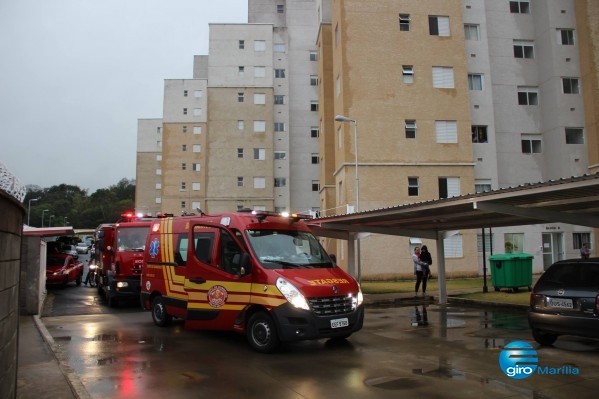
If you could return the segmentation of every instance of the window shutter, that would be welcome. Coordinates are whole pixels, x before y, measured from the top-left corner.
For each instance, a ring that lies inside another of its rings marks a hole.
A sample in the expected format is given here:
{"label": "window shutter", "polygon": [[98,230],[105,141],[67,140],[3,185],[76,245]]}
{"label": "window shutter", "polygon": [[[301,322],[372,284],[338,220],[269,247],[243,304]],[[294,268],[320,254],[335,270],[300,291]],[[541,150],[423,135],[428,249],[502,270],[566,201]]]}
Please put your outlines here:
{"label": "window shutter", "polygon": [[457,143],[457,125],[456,121],[436,121],[435,123],[436,129],[437,143]]}
{"label": "window shutter", "polygon": [[454,88],[454,83],[453,68],[449,67],[433,67],[432,71],[433,77],[433,87],[438,88]]}

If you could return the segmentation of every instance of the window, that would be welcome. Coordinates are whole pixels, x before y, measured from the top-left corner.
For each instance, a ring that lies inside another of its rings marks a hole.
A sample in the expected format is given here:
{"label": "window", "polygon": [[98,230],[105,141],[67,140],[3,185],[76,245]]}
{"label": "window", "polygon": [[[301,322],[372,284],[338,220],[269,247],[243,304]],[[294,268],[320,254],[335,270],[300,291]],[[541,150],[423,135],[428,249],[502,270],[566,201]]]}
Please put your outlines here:
{"label": "window", "polygon": [[237,157],[239,158],[243,158],[244,156],[244,149],[242,148],[237,148]]}
{"label": "window", "polygon": [[181,208],[184,209],[186,208],[186,201],[181,201]]}
{"label": "window", "polygon": [[458,196],[460,195],[460,177],[439,177],[438,181],[439,191],[439,198],[448,198]]}
{"label": "window", "polygon": [[429,16],[429,34],[439,36],[450,36],[449,16]]}
{"label": "window", "polygon": [[528,154],[537,153],[542,153],[542,144],[541,135],[526,134],[522,134],[521,139],[522,153]]}
{"label": "window", "polygon": [[474,91],[482,91],[483,89],[483,75],[481,74],[468,74],[468,80],[469,90]]}
{"label": "window", "polygon": [[183,96],[186,97],[188,96],[188,90],[184,90],[183,92]]}
{"label": "window", "polygon": [[487,131],[487,126],[476,125],[472,125],[471,127],[472,139],[472,143],[486,143],[488,142]]}
{"label": "window", "polygon": [[318,112],[319,108],[318,103],[318,101],[311,101],[310,110],[316,112]]}
{"label": "window", "polygon": [[454,88],[454,84],[453,67],[432,67],[433,88]]}
{"label": "window", "polygon": [[262,78],[266,76],[266,67],[262,66],[255,66],[254,69],[254,77],[258,78]]}
{"label": "window", "polygon": [[276,69],[274,70],[275,78],[285,78],[285,69]]}
{"label": "window", "polygon": [[403,65],[402,68],[402,72],[403,82],[408,84],[413,83],[414,79],[414,73],[413,66],[411,65]]}
{"label": "window", "polygon": [[258,52],[262,52],[266,51],[266,41],[262,40],[255,40],[254,43],[254,51]]}
{"label": "window", "polygon": [[458,143],[457,136],[457,121],[435,121],[436,137],[437,143]]}
{"label": "window", "polygon": [[242,176],[238,176],[237,179],[237,186],[239,187],[243,187],[244,185],[244,178]]}
{"label": "window", "polygon": [[244,93],[240,92],[239,94],[238,92],[238,102],[244,102]]}
{"label": "window", "polygon": [[161,183],[156,183],[155,185],[155,189],[158,190],[162,189],[161,188]]}
{"label": "window", "polygon": [[467,40],[471,40],[476,41],[480,40],[480,29],[478,24],[465,24],[464,27],[465,35],[465,39]]}
{"label": "window", "polygon": [[443,240],[444,250],[444,254],[446,258],[459,258],[463,257],[463,238],[462,234],[455,234],[455,235],[448,237]]}
{"label": "window", "polygon": [[524,87],[522,86],[517,88],[518,92],[518,105],[538,105],[538,88],[534,87]]}
{"label": "window", "polygon": [[194,153],[198,153],[201,152],[201,145],[199,144],[194,144],[192,148],[192,150]]}
{"label": "window", "polygon": [[282,105],[285,104],[285,96],[283,95],[275,95],[274,98],[274,104],[278,105]]}
{"label": "window", "polygon": [[411,196],[418,196],[419,194],[419,181],[418,177],[408,177],[408,195]]}
{"label": "window", "polygon": [[201,116],[202,114],[202,109],[200,108],[194,108],[193,111],[193,115],[196,116]]}
{"label": "window", "polygon": [[477,179],[475,182],[475,193],[479,193],[488,192],[492,190],[491,181],[492,180],[482,179]]}
{"label": "window", "polygon": [[265,160],[265,149],[261,148],[254,148],[253,151],[254,157],[253,155],[254,160]]}
{"label": "window", "polygon": [[335,92],[336,96],[340,96],[341,90],[341,78],[338,74],[335,80]]}
{"label": "window", "polygon": [[319,164],[319,154],[317,153],[312,153],[311,156],[311,163],[314,164]]}
{"label": "window", "polygon": [[161,202],[161,197],[155,197],[155,202],[156,204],[160,204]]}
{"label": "window", "polygon": [[186,109],[188,108],[183,108],[183,115],[187,115],[188,110]]}
{"label": "window", "polygon": [[201,90],[195,90],[194,93],[194,98],[202,98],[203,96],[203,91]]}
{"label": "window", "polygon": [[341,126],[339,126],[337,130],[338,149],[339,148],[343,148],[343,132],[341,128]]}
{"label": "window", "polygon": [[[494,241],[494,237],[493,233],[489,234],[485,232],[484,237],[484,247],[485,251],[484,252],[487,254],[491,254],[491,251],[494,247],[493,243]],[[477,250],[479,253],[483,253],[483,234],[477,234]]]}
{"label": "window", "polygon": [[317,127],[311,127],[311,137],[314,138],[318,138],[319,136],[319,128]]}
{"label": "window", "polygon": [[254,132],[265,132],[266,130],[266,121],[262,120],[257,120],[253,121],[253,128]]}
{"label": "window", "polygon": [[534,41],[513,40],[513,50],[515,58],[526,58],[530,59],[534,58]]}
{"label": "window", "polygon": [[243,40],[239,40],[238,44],[238,48],[240,49],[244,49],[245,47],[245,41]]}
{"label": "window", "polygon": [[255,177],[254,176],[253,181],[254,188],[257,188],[262,189],[266,187],[266,181],[265,177]]}
{"label": "window", "polygon": [[557,29],[558,37],[558,42],[563,45],[574,45],[575,43],[574,30],[572,29]]}
{"label": "window", "polygon": [[313,86],[317,86],[318,84],[318,76],[316,75],[310,75],[310,85]]}
{"label": "window", "polygon": [[524,239],[524,233],[504,233],[504,249],[506,253],[518,253],[523,252],[524,247],[523,243]]}
{"label": "window", "polygon": [[284,132],[285,130],[285,123],[281,122],[275,122],[274,125],[274,131],[277,132]]}
{"label": "window", "polygon": [[284,5],[280,4],[278,5],[277,6],[277,13],[284,13],[285,9]]}
{"label": "window", "polygon": [[414,120],[406,120],[405,123],[405,137],[409,139],[415,139],[416,137],[416,121]]}
{"label": "window", "polygon": [[257,105],[265,105],[266,103],[266,95],[262,93],[255,93],[254,96],[254,104]]}
{"label": "window", "polygon": [[156,161],[162,161],[162,155],[156,155]]}
{"label": "window", "polygon": [[285,53],[286,51],[286,45],[283,43],[275,43],[273,47],[273,51],[276,53]]}
{"label": "window", "polygon": [[200,126],[194,126],[193,129],[193,133],[194,135],[198,135],[202,133],[202,127]]}
{"label": "window", "polygon": [[181,182],[180,187],[180,191],[186,191],[186,184],[185,182]]}
{"label": "window", "polygon": [[275,178],[274,181],[274,187],[285,187],[286,185],[286,178]]}
{"label": "window", "polygon": [[562,78],[562,82],[563,90],[564,94],[579,94],[580,92],[579,83],[579,79],[577,78]]}
{"label": "window", "polygon": [[186,170],[186,163],[182,163],[181,166],[181,170]]}
{"label": "window", "polygon": [[187,149],[187,145],[185,144],[183,144],[181,148],[184,153]]}
{"label": "window", "polygon": [[589,249],[591,249],[591,233],[586,232],[588,233],[573,233],[573,249],[580,249],[585,242],[587,244]]}
{"label": "window", "polygon": [[334,35],[334,39],[335,47],[339,47],[340,35],[338,23],[335,28]]}
{"label": "window", "polygon": [[244,130],[245,128],[245,121],[243,120],[239,120],[237,121],[238,129],[239,130]]}
{"label": "window", "polygon": [[245,67],[243,66],[238,66],[238,75],[243,76],[245,72]]}
{"label": "window", "polygon": [[275,151],[274,154],[274,159],[277,160],[285,160],[286,158],[286,152],[284,151]]}
{"label": "window", "polygon": [[318,59],[317,52],[315,51],[310,51],[309,54],[309,60],[312,61],[317,61]]}
{"label": "window", "polygon": [[530,6],[529,1],[510,1],[509,6],[510,4],[510,11],[511,13],[515,13],[528,14],[530,11]]}
{"label": "window", "polygon": [[162,169],[158,168],[157,170],[156,168],[156,175],[160,175],[158,176],[162,175]]}
{"label": "window", "polygon": [[185,126],[182,126],[181,131],[182,129],[182,133],[187,133],[187,126],[183,125]]}
{"label": "window", "polygon": [[575,128],[569,127],[571,128],[565,127],[566,144],[584,144],[584,132],[582,128]]}
{"label": "window", "polygon": [[193,163],[192,166],[192,170],[196,172],[199,172],[201,169],[201,165],[198,163]]}
{"label": "window", "polygon": [[192,182],[192,190],[195,191],[199,191],[201,188],[201,184],[198,182]]}
{"label": "window", "polygon": [[400,31],[410,31],[410,15],[408,14],[399,14],[399,27]]}

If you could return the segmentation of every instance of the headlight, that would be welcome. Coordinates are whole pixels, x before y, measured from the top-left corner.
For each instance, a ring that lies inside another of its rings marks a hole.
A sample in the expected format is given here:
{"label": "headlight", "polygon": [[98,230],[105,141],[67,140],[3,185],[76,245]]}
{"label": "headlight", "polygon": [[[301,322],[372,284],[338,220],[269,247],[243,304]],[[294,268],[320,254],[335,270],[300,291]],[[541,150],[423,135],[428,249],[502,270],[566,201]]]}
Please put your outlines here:
{"label": "headlight", "polygon": [[305,298],[294,285],[289,282],[283,278],[279,277],[276,282],[276,286],[279,290],[285,297],[289,303],[290,303],[295,307],[300,309],[309,310],[309,306]]}
{"label": "headlight", "polygon": [[357,295],[352,297],[352,310],[354,310],[358,307],[363,303],[363,295],[361,290],[360,288],[357,294]]}
{"label": "headlight", "polygon": [[128,287],[128,283],[126,282],[117,282],[116,286],[118,287],[116,288],[121,288]]}

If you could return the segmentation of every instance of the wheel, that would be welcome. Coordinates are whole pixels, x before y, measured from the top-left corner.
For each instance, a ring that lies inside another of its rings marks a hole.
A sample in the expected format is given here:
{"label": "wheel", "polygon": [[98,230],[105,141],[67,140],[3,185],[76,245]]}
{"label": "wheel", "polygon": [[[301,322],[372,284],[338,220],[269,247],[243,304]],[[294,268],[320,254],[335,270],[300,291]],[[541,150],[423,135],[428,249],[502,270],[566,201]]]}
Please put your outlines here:
{"label": "wheel", "polygon": [[90,276],[89,283],[90,287],[93,287],[97,286],[96,275],[97,274],[93,273]]}
{"label": "wheel", "polygon": [[262,353],[272,353],[277,349],[280,343],[274,322],[272,318],[268,313],[262,311],[254,314],[249,319],[246,332],[248,341],[251,347],[255,350]]}
{"label": "wheel", "polygon": [[494,286],[494,290],[497,292],[500,291],[500,288],[496,286]]}
{"label": "wheel", "polygon": [[76,286],[80,286],[82,282],[82,274],[79,274],[76,279]]}
{"label": "wheel", "polygon": [[164,301],[162,296],[156,296],[152,301],[151,307],[152,317],[155,324],[160,327],[165,327],[169,325],[172,321],[172,316],[167,313],[166,306],[164,305]]}
{"label": "wheel", "polygon": [[116,295],[110,294],[112,293],[107,293],[106,297],[107,303],[109,308],[117,307],[118,306],[118,302],[115,296]]}
{"label": "wheel", "polygon": [[547,333],[542,332],[536,329],[532,329],[532,335],[536,342],[544,346],[552,346],[555,342],[557,340],[558,336],[557,334]]}

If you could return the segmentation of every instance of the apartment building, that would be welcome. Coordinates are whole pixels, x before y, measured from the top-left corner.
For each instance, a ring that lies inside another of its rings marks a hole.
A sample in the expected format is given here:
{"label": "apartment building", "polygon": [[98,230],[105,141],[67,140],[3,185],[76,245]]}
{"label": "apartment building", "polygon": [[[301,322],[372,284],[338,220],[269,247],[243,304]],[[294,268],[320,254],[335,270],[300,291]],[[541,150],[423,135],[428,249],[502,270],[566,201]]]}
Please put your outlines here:
{"label": "apartment building", "polygon": [[139,119],[137,130],[136,182],[135,203],[136,211],[145,215],[155,215],[161,212],[162,182],[162,119]]}
{"label": "apartment building", "polygon": [[[591,0],[383,0],[372,2],[357,0],[249,0],[247,24],[210,24],[210,55],[195,57],[194,79],[165,81],[161,163],[148,147],[138,160],[138,205],[154,198],[163,212],[226,211],[239,208],[320,212],[323,216],[425,201],[595,172],[599,163],[596,115],[597,84],[599,5]],[[451,276],[483,273],[483,231],[486,255],[510,251],[534,254],[533,269],[536,273],[555,260],[577,256],[582,241],[597,244],[592,231],[586,227],[554,224],[448,232],[445,242],[447,271]],[[360,238],[360,257],[364,277],[378,278],[412,274],[411,253],[414,245],[435,244],[419,237],[391,237],[372,234]],[[347,241],[326,239],[322,241],[343,267],[347,265]],[[161,171],[161,183],[145,167]]]}

